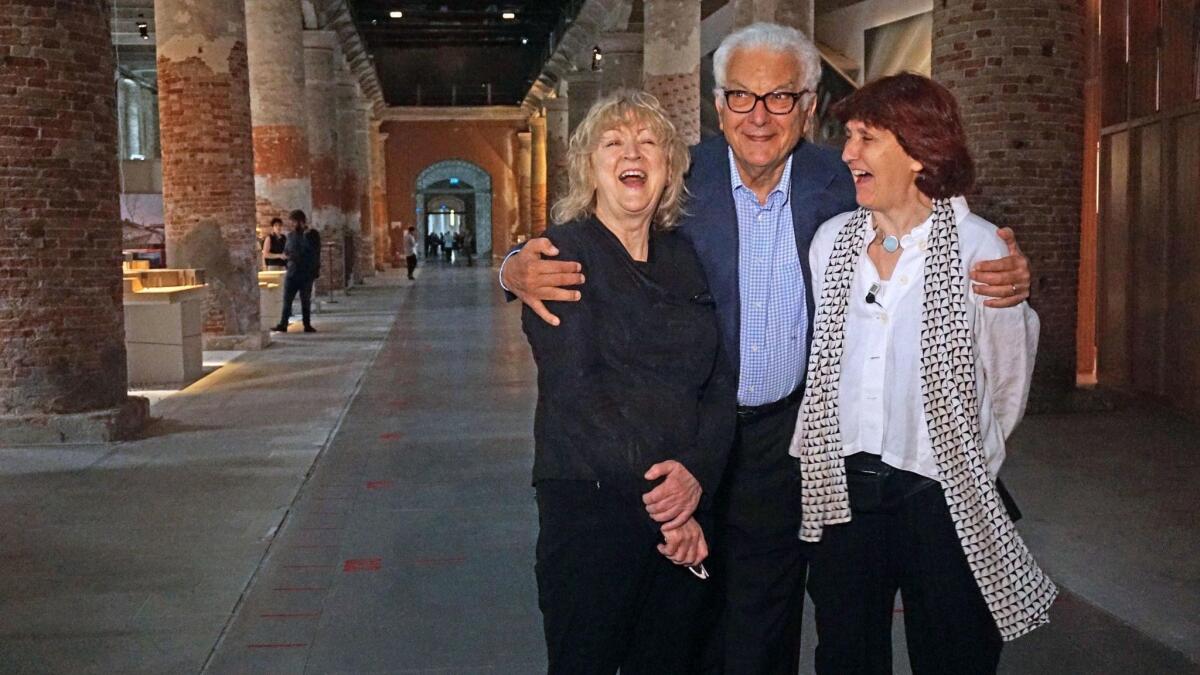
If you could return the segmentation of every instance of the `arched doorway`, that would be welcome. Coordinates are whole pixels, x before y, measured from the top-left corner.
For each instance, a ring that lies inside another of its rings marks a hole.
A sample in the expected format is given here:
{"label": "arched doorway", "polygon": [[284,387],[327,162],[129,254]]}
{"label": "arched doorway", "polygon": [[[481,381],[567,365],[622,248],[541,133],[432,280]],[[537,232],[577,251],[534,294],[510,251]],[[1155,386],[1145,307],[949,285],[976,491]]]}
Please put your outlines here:
{"label": "arched doorway", "polygon": [[428,232],[447,224],[446,212],[454,211],[456,219],[458,212],[450,208],[452,198],[454,207],[461,205],[461,221],[450,219],[466,232],[472,233],[475,241],[475,253],[482,259],[490,258],[492,247],[492,184],[490,175],[477,165],[461,160],[446,160],[429,166],[418,175],[415,186],[416,222],[423,250]]}

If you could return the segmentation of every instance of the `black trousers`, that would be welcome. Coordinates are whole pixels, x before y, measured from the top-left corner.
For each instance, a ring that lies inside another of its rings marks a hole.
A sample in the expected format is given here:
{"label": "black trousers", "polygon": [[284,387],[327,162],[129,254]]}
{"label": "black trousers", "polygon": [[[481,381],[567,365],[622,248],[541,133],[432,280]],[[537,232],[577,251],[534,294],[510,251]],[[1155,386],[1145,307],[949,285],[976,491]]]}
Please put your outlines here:
{"label": "black trousers", "polygon": [[311,325],[311,295],[313,284],[311,279],[296,278],[285,276],[284,283],[284,294],[281,320],[279,325],[285,329],[292,314],[292,307],[296,294],[300,295],[303,326],[307,327]]}
{"label": "black trousers", "polygon": [[697,643],[697,620],[712,580],[701,580],[663,557],[655,547],[661,540],[640,503],[632,503],[612,489],[590,481],[540,481],[536,488],[540,527],[535,568],[551,675],[611,675],[619,669],[622,675],[660,675],[693,673]]}
{"label": "black trousers", "polygon": [[773,412],[755,416],[739,416],[736,440],[718,499],[717,511],[721,519],[711,571],[718,587],[713,629],[705,653],[703,672],[736,675],[779,674],[796,675],[798,668],[808,546],[798,540],[800,505],[800,479],[788,450],[797,418],[798,400]]}
{"label": "black trousers", "polygon": [[417,255],[406,255],[407,278],[412,279],[414,278],[413,274],[417,266]]}
{"label": "black trousers", "polygon": [[847,477],[852,513],[852,522],[825,527],[821,544],[814,546],[808,588],[814,604],[819,641],[815,656],[817,673],[834,675],[888,674],[892,672],[891,627],[897,590],[901,593],[909,658],[915,674],[971,675],[996,673],[1002,640],[967,563],[939,483],[886,465],[877,456],[862,453],[847,458]]}

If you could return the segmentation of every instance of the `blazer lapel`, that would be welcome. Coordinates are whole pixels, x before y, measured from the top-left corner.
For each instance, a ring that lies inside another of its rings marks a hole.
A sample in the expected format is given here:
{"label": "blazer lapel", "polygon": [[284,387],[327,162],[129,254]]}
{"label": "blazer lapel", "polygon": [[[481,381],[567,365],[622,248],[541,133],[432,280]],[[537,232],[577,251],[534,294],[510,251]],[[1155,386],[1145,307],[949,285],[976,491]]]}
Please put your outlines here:
{"label": "blazer lapel", "polygon": [[701,147],[704,156],[696,158],[688,184],[692,198],[686,208],[690,215],[680,229],[693,244],[706,274],[710,290],[714,297],[725,348],[736,373],[740,363],[740,298],[738,268],[738,228],[736,211],[730,186],[726,144],[722,142]]}

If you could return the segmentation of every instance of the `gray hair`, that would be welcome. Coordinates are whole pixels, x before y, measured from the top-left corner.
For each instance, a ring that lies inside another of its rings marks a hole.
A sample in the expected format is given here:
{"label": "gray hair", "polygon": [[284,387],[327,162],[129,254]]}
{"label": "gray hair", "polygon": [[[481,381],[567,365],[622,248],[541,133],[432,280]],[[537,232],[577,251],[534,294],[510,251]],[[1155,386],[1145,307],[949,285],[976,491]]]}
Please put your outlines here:
{"label": "gray hair", "polygon": [[713,72],[717,87],[716,93],[719,98],[720,92],[726,86],[728,63],[734,52],[744,49],[762,49],[794,55],[802,71],[801,88],[815,92],[820,78],[821,70],[821,60],[819,52],[811,40],[798,30],[778,24],[766,22],[756,22],[728,35],[721,43],[713,56]]}

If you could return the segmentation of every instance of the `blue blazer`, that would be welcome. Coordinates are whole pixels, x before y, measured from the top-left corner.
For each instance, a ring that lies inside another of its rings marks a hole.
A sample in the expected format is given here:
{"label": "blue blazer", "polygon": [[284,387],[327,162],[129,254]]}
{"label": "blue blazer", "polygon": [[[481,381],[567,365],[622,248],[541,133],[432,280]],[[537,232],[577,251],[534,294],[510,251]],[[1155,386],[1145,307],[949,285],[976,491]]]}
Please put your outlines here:
{"label": "blue blazer", "polygon": [[[691,197],[685,207],[689,215],[680,222],[679,230],[693,245],[705,271],[710,290],[714,298],[724,344],[736,372],[740,365],[740,312],[738,224],[732,192],[727,142],[722,135],[693,146],[691,169],[686,179]],[[834,215],[857,208],[852,178],[836,150],[802,141],[793,152],[790,204],[799,259],[805,279],[809,321],[806,345],[811,343],[815,306],[812,290],[809,248],[818,226]]]}

